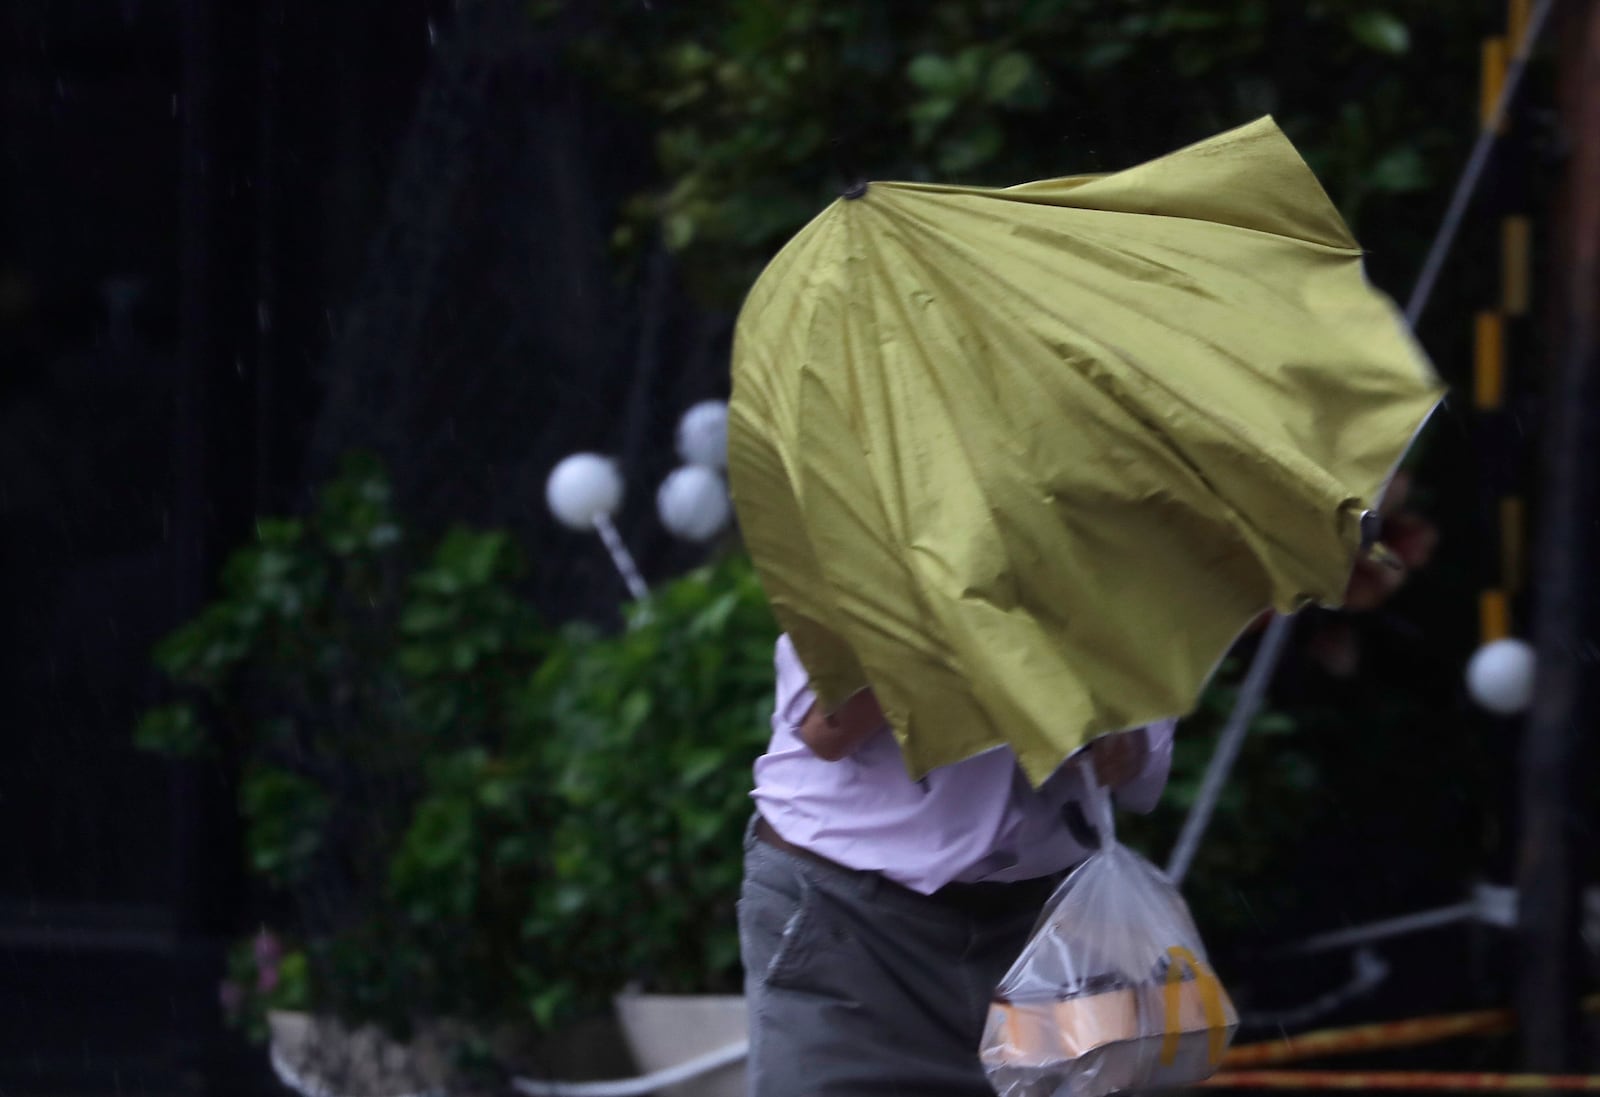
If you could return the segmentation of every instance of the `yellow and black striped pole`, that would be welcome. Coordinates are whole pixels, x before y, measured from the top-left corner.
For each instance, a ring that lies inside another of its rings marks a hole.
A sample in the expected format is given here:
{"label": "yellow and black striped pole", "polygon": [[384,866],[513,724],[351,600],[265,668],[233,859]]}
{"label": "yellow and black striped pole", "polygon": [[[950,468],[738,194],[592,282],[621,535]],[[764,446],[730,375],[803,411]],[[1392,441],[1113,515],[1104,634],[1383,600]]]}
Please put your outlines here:
{"label": "yellow and black striped pole", "polygon": [[[1473,383],[1474,405],[1481,417],[1504,417],[1508,392],[1508,372],[1517,322],[1528,313],[1531,294],[1531,230],[1529,218],[1523,213],[1502,214],[1499,226],[1499,285],[1491,306],[1478,312],[1474,324]],[[1507,482],[1504,469],[1497,469],[1490,481],[1496,485],[1492,519],[1498,549],[1491,582],[1481,593],[1479,613],[1481,641],[1487,643],[1513,635],[1516,599],[1525,579],[1525,511],[1519,485]],[[1496,126],[1495,114],[1511,60],[1528,49],[1529,0],[1508,0],[1505,35],[1491,36],[1483,41],[1480,92],[1480,127]],[[1511,127],[1509,118],[1501,117],[1496,131],[1502,135]],[[1510,455],[1501,451],[1494,459],[1504,460]]]}

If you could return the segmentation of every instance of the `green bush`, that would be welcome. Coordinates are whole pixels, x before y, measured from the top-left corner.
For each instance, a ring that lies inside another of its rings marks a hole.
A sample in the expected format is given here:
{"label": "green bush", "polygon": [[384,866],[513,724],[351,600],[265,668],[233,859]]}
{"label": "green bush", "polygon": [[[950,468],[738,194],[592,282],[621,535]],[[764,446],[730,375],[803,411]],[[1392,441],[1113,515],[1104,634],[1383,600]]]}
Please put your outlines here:
{"label": "green bush", "polygon": [[[1094,0],[931,0],[927,3],[730,0],[651,6],[619,0],[583,6],[589,31],[579,51],[599,80],[651,126],[660,180],[629,203],[617,228],[619,245],[659,239],[681,258],[686,275],[712,301],[735,303],[776,248],[856,177],[1002,185],[1071,173],[1115,170],[1271,112],[1299,144],[1347,216],[1360,228],[1372,221],[1388,255],[1420,248],[1414,196],[1440,186],[1470,134],[1477,42],[1482,31],[1453,4],[1354,0],[1279,5],[1268,0],[1131,0],[1111,6]],[[1459,117],[1439,113],[1440,102],[1459,102]]]}
{"label": "green bush", "polygon": [[551,640],[515,589],[524,567],[506,533],[456,528],[427,545],[400,525],[382,469],[360,456],[348,459],[307,518],[259,521],[254,540],[227,560],[215,601],[160,643],[155,658],[182,698],[145,714],[135,732],[140,746],[179,757],[217,755],[239,771],[238,800],[249,867],[264,886],[261,907],[284,930],[293,978],[237,979],[229,991],[235,1013],[259,1031],[260,1008],[292,1004],[403,1032],[421,1017],[495,1020],[527,1015],[529,974],[518,966],[523,928],[539,885],[552,811],[543,727],[535,718],[530,684]]}
{"label": "green bush", "polygon": [[[734,912],[742,872],[742,832],[751,812],[751,765],[767,743],[773,697],[773,647],[778,632],[749,562],[736,556],[688,574],[656,589],[648,605],[634,605],[627,630],[607,637],[584,627],[568,628],[541,669],[536,686],[544,713],[567,752],[559,770],[556,791],[563,809],[551,837],[549,885],[527,926],[527,947],[570,969],[574,978],[555,981],[542,1008],[547,1017],[578,1004],[590,1004],[630,981],[663,992],[710,992],[739,990],[738,943]],[[564,994],[588,995],[589,1003],[561,999]]]}
{"label": "green bush", "polygon": [[[769,738],[776,626],[748,559],[736,554],[659,586],[615,633],[578,623],[546,633],[514,589],[522,567],[506,534],[456,529],[425,547],[400,526],[380,469],[357,458],[323,492],[310,518],[260,522],[255,541],[228,560],[218,599],[159,646],[158,662],[186,699],[148,712],[136,732],[143,746],[184,757],[212,753],[237,763],[247,859],[284,934],[242,943],[233,959],[229,1009],[259,1036],[265,1008],[303,1008],[383,1025],[398,1035],[425,1018],[552,1026],[604,1004],[627,983],[663,992],[737,992],[740,981],[735,913],[753,763]],[[1317,775],[1289,717],[1271,710],[1258,718],[1198,863],[1191,895],[1202,924],[1225,935],[1244,928],[1239,892],[1269,917]],[[1170,788],[1155,816],[1124,822],[1126,840],[1163,859],[1195,792],[1241,668],[1229,664],[1179,737]]]}
{"label": "green bush", "polygon": [[[546,1018],[601,1004],[605,995],[630,982],[662,992],[737,992],[740,981],[735,913],[742,863],[741,831],[750,817],[751,765],[767,744],[773,700],[773,647],[778,631],[747,559],[737,555],[659,587],[648,607],[635,606],[627,631],[608,636],[580,626],[564,631],[538,675],[539,704],[565,754],[556,788],[562,806],[551,839],[548,885],[527,928],[528,954],[543,956],[533,969],[568,973],[531,990]],[[1257,716],[1199,855],[1188,891],[1202,924],[1226,945],[1293,903],[1294,885],[1284,871],[1310,818],[1306,797],[1319,778],[1295,718],[1269,707]],[[1121,820],[1125,840],[1163,863],[1199,787],[1216,736],[1234,703],[1242,665],[1230,660],[1178,735],[1169,787],[1155,813]]]}

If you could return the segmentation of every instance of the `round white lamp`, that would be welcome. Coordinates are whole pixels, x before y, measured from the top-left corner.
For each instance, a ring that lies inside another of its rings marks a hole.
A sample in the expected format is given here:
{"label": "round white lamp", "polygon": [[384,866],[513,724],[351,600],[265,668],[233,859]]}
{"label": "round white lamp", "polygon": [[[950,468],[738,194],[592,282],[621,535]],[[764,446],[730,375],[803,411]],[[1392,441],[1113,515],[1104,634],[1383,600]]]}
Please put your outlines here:
{"label": "round white lamp", "polygon": [[1532,702],[1536,662],[1535,650],[1525,641],[1513,638],[1493,641],[1478,648],[1469,662],[1466,674],[1468,691],[1476,703],[1489,711],[1502,716],[1515,715],[1526,711]]}
{"label": "round white lamp", "polygon": [[727,491],[720,475],[709,468],[697,465],[687,465],[672,472],[662,483],[657,494],[658,513],[664,526],[676,537],[693,541],[707,541],[722,530],[729,520],[731,507]]}
{"label": "round white lamp", "polygon": [[725,402],[713,400],[698,403],[690,407],[681,418],[677,429],[676,446],[681,459],[688,465],[720,470],[727,466],[727,429],[728,409]]}
{"label": "round white lamp", "polygon": [[593,530],[600,518],[610,518],[620,506],[623,496],[623,481],[615,463],[606,457],[591,453],[578,453],[567,457],[557,464],[550,474],[546,486],[547,503],[555,517],[570,528],[583,531]]}
{"label": "round white lamp", "polygon": [[557,464],[546,482],[547,503],[555,518],[574,530],[597,532],[633,597],[642,601],[648,597],[648,591],[630,554],[611,520],[621,504],[623,496],[623,481],[614,461],[598,454],[578,453],[569,456]]}

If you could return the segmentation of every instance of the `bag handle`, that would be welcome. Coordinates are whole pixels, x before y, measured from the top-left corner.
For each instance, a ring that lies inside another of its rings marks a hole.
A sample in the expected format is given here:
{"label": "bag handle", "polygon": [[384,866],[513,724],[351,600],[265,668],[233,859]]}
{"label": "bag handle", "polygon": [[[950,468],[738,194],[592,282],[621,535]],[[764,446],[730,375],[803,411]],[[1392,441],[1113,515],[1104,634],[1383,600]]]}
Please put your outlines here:
{"label": "bag handle", "polygon": [[1176,1059],[1181,1033],[1182,963],[1193,974],[1208,1026],[1208,1061],[1213,1067],[1219,1064],[1226,1049],[1227,1018],[1220,981],[1206,963],[1197,959],[1189,949],[1175,944],[1167,950],[1171,961],[1167,969],[1164,989],[1165,1011],[1165,1029],[1160,1056],[1162,1066],[1172,1066]]}
{"label": "bag handle", "polygon": [[1086,851],[1095,852],[1115,842],[1113,790],[1099,782],[1092,759],[1086,753],[1075,768],[1075,778],[1081,791],[1064,802],[1061,809],[1061,817],[1075,842]]}

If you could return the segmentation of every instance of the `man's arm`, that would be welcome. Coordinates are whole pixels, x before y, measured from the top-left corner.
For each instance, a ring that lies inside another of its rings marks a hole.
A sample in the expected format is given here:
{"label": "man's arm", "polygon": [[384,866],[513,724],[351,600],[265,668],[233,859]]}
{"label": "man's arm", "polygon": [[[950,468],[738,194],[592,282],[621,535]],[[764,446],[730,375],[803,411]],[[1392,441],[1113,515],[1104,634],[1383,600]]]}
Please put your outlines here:
{"label": "man's arm", "polygon": [[852,754],[869,738],[884,726],[886,719],[872,689],[864,689],[853,695],[833,713],[825,713],[820,704],[813,704],[798,728],[799,739],[817,756],[827,761],[838,761]]}
{"label": "man's arm", "polygon": [[[1136,746],[1128,753],[1137,755],[1137,760],[1131,757],[1121,759],[1111,767],[1117,780],[1108,782],[1103,774],[1100,782],[1114,788],[1118,807],[1140,813],[1147,813],[1154,809],[1165,786],[1171,765],[1172,747],[1176,721],[1163,720],[1136,731],[1102,737],[1094,745],[1104,750],[1117,751],[1117,740],[1136,740]],[[1097,768],[1101,768],[1101,758],[1097,755],[1095,759]]]}

